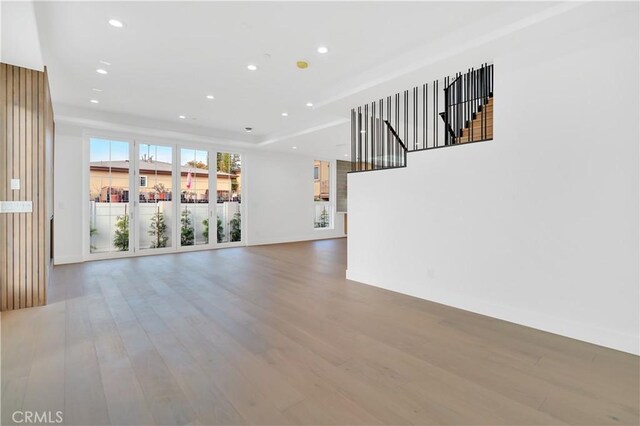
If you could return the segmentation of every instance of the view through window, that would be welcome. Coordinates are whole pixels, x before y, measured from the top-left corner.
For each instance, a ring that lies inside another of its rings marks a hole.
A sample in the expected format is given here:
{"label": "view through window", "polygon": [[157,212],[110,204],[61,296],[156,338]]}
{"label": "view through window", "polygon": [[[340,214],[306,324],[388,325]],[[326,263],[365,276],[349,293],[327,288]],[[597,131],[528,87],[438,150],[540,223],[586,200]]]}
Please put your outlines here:
{"label": "view through window", "polygon": [[315,229],[332,228],[332,210],[330,192],[330,162],[326,161],[314,160],[314,196],[315,212],[314,225]]}
{"label": "view through window", "polygon": [[90,252],[95,253],[100,253],[129,250],[129,233],[130,213],[129,192],[130,162],[130,147],[128,142],[93,138],[90,142],[90,180],[89,184],[90,214],[89,220]]}
{"label": "view through window", "polygon": [[[157,249],[179,249],[183,247],[224,245],[242,242],[242,164],[240,154],[172,145],[165,146],[92,137],[89,141],[89,237],[90,253],[113,253]],[[216,159],[215,169],[210,163],[212,158]],[[210,169],[215,171],[215,176],[210,176]]]}
{"label": "view through window", "polygon": [[242,240],[241,221],[241,207],[242,197],[241,193],[242,189],[241,181],[242,171],[241,156],[238,154],[219,152],[217,154],[217,205],[216,209],[217,223],[217,240],[219,243],[226,242],[238,242]]}

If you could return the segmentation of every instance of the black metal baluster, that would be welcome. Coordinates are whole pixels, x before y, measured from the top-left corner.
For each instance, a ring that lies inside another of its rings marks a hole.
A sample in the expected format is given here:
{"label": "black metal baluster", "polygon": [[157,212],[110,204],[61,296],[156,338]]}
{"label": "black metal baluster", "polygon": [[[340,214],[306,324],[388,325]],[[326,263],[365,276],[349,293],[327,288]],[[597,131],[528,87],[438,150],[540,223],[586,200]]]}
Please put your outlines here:
{"label": "black metal baluster", "polygon": [[350,162],[351,160],[351,171],[355,171],[353,159],[355,158],[354,153],[356,141],[355,128],[355,109],[351,108],[351,150],[350,148],[351,155]]}
{"label": "black metal baluster", "polygon": [[362,170],[362,137],[363,133],[362,122],[362,116],[361,107],[358,107],[358,148],[357,152],[358,170]]}
{"label": "black metal baluster", "polygon": [[[386,140],[386,152],[385,161],[387,165],[388,167],[390,163],[389,159],[390,153],[389,138],[389,134],[388,129],[387,127],[386,135],[387,139]],[[391,122],[392,100],[391,96],[387,96],[387,122]]]}

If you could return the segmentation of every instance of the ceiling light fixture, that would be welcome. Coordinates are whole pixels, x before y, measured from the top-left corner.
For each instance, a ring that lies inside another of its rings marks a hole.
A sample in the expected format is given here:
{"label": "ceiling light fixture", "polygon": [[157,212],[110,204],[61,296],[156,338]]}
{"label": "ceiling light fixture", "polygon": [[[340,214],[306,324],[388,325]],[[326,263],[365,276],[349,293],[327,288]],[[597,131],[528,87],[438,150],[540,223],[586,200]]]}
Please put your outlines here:
{"label": "ceiling light fixture", "polygon": [[96,92],[100,92],[104,91],[101,89],[95,88],[91,89]]}
{"label": "ceiling light fixture", "polygon": [[245,131],[248,133],[251,133],[252,132],[252,128],[250,127],[245,127]]}
{"label": "ceiling light fixture", "polygon": [[206,98],[212,100],[214,99],[214,96],[212,95],[207,95]]}
{"label": "ceiling light fixture", "polygon": [[324,54],[328,53],[328,48],[325,46],[321,46],[317,48],[317,52],[321,54]]}
{"label": "ceiling light fixture", "polygon": [[283,112],[281,115],[284,117],[287,117],[288,115],[288,113],[287,112]]}
{"label": "ceiling light fixture", "polygon": [[93,99],[89,101],[94,104],[98,104],[100,102],[97,100]]}
{"label": "ceiling light fixture", "polygon": [[124,27],[124,23],[123,22],[116,19],[111,19],[107,22],[112,26],[118,28],[122,28]]}
{"label": "ceiling light fixture", "polygon": [[307,102],[306,105],[308,107],[313,107],[313,103],[309,102]]}
{"label": "ceiling light fixture", "polygon": [[105,75],[109,73],[106,70],[102,69],[97,69],[96,72],[100,74]]}
{"label": "ceiling light fixture", "polygon": [[307,62],[303,60],[300,60],[296,62],[296,66],[300,69],[304,69],[308,68],[309,65],[308,62]]}
{"label": "ceiling light fixture", "polygon": [[295,149],[293,150],[297,149],[297,146],[292,146],[292,149]]}
{"label": "ceiling light fixture", "polygon": [[182,119],[186,119],[186,116],[184,115],[179,115],[179,118]]}
{"label": "ceiling light fixture", "polygon": [[248,70],[253,71],[257,70],[257,66],[252,64],[249,64],[247,67]]}

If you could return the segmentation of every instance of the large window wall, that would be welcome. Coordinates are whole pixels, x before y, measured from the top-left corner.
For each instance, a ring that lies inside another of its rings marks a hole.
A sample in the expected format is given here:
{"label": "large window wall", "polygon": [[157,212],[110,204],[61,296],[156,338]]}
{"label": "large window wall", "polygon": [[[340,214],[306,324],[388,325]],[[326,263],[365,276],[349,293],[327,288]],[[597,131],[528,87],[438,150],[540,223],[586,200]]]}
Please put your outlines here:
{"label": "large window wall", "polygon": [[[243,245],[242,211],[241,155],[207,148],[183,146],[179,144],[158,144],[126,140],[112,140],[107,138],[91,137],[89,141],[89,233],[89,253],[94,257],[108,257],[133,254],[138,251],[147,253]],[[210,164],[210,159],[216,159],[216,165]]]}

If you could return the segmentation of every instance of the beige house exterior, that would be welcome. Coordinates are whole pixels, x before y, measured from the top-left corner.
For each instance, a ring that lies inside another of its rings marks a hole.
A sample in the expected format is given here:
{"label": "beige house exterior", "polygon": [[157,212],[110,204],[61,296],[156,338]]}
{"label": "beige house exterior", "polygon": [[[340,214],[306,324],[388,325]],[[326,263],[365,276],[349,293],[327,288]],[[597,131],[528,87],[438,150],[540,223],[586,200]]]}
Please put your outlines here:
{"label": "beige house exterior", "polygon": [[[129,201],[129,176],[130,170],[128,161],[99,161],[90,163],[90,197],[91,201],[108,202],[124,202]],[[140,201],[148,201],[177,199],[176,191],[173,190],[172,167],[170,163],[156,161],[140,160],[139,185]],[[182,200],[190,202],[207,201],[209,197],[209,171],[204,169],[180,166],[180,189],[179,194]],[[230,201],[239,198],[241,193],[241,173],[231,173],[217,172],[216,187],[216,196],[218,200]],[[191,187],[187,188],[188,173],[191,172]]]}
{"label": "beige house exterior", "polygon": [[324,161],[314,160],[314,201],[329,201],[330,164],[328,161]]}

